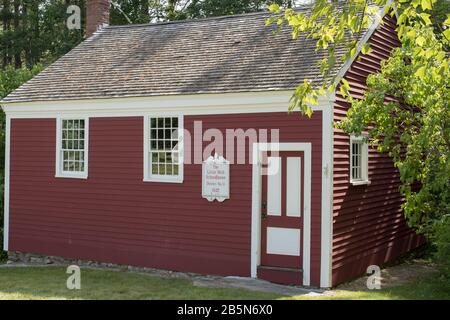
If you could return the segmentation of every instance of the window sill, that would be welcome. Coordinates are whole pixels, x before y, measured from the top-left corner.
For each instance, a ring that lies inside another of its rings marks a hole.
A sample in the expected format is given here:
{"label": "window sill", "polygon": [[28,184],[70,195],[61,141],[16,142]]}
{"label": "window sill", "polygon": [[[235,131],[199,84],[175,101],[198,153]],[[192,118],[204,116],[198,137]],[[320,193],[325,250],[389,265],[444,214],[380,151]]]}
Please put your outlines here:
{"label": "window sill", "polygon": [[172,179],[153,178],[145,178],[144,177],[143,182],[148,183],[148,182],[163,183],[176,183],[180,184],[183,183],[183,179],[176,179],[170,180]]}
{"label": "window sill", "polygon": [[371,181],[367,180],[362,180],[360,181],[350,181],[350,182],[353,186],[366,185],[370,185],[371,183]]}
{"label": "window sill", "polygon": [[56,173],[55,178],[60,178],[77,179],[81,179],[86,180],[88,179],[88,175],[87,174],[73,175],[61,174],[57,174]]}

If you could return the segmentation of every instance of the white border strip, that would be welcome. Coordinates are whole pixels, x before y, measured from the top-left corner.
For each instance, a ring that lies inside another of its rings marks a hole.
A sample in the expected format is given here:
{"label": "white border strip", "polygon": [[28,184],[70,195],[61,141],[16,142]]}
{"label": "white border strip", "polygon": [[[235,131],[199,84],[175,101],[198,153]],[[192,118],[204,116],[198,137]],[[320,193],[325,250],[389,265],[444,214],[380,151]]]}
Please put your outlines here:
{"label": "white border strip", "polygon": [[252,188],[252,207],[251,240],[251,277],[257,278],[257,267],[260,263],[260,250],[261,228],[261,210],[260,206],[261,202],[261,166],[260,161],[262,152],[267,151],[304,151],[304,164],[305,168],[303,193],[304,191],[303,238],[303,285],[310,286],[310,269],[311,217],[311,162],[311,143],[253,143]]}
{"label": "white border strip", "polygon": [[8,252],[9,248],[9,204],[10,182],[10,148],[11,134],[10,136],[11,130],[11,118],[8,116],[6,116],[5,123],[6,124],[5,131],[5,163],[4,186],[4,219],[3,242],[3,250]]}
{"label": "white border strip", "polygon": [[[287,107],[293,91],[276,91],[268,92],[228,94],[207,94],[151,97],[137,98],[126,98],[47,102],[18,103],[4,104],[3,109],[7,115],[13,118],[52,118],[60,116],[67,117],[83,116],[88,117],[110,117],[141,116],[151,113],[160,113],[166,116],[176,115],[227,114],[274,112],[287,112]],[[319,110],[328,105],[328,97],[319,97],[319,105],[311,106],[313,110]]]}
{"label": "white border strip", "polygon": [[322,111],[322,184],[321,207],[321,256],[320,279],[320,287],[325,288],[330,288],[332,285],[332,252],[333,230],[333,213],[332,209],[333,195],[333,120],[333,102],[330,100],[330,106]]}

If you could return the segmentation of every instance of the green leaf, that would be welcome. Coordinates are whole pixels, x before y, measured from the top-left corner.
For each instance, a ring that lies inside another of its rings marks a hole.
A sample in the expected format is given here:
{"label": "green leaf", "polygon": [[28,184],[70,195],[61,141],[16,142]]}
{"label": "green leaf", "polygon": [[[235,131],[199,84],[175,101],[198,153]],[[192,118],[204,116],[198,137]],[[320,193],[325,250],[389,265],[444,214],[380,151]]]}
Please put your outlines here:
{"label": "green leaf", "polygon": [[449,39],[450,39],[450,28],[447,28],[443,33],[446,38]]}
{"label": "green leaf", "polygon": [[[411,4],[414,8],[418,8],[417,7],[420,3],[421,0],[413,0],[411,3]],[[394,10],[393,12],[395,12]]]}
{"label": "green leaf", "polygon": [[277,17],[273,16],[271,17],[267,19],[266,18],[265,24],[266,26],[270,26],[271,25],[276,21],[277,21]]}
{"label": "green leaf", "polygon": [[316,96],[313,96],[309,95],[304,98],[304,102],[312,105],[316,105],[318,104],[318,100]]}
{"label": "green leaf", "polygon": [[421,5],[423,10],[432,10],[432,1],[430,0],[421,0]]}
{"label": "green leaf", "polygon": [[350,52],[350,58],[354,58],[356,55],[356,49],[358,48],[355,47],[351,49]]}
{"label": "green leaf", "polygon": [[365,55],[371,53],[372,51],[369,43],[366,43],[362,46],[361,51],[363,55]]}
{"label": "green leaf", "polygon": [[447,17],[445,21],[444,20],[444,25],[449,26],[450,26],[450,14],[447,14]]}
{"label": "green leaf", "polygon": [[353,16],[350,21],[349,26],[352,32],[356,32],[357,31],[359,27],[359,23],[360,19],[358,16]]}
{"label": "green leaf", "polygon": [[318,90],[319,95],[324,96],[326,95],[326,89],[324,87],[320,87]]}
{"label": "green leaf", "polygon": [[421,78],[425,77],[425,74],[426,68],[427,67],[423,66],[421,67],[416,71],[415,76],[419,78]]}
{"label": "green leaf", "polygon": [[268,8],[270,12],[275,13],[279,13],[280,11],[280,6],[278,4],[274,3],[272,4],[268,7]]}
{"label": "green leaf", "polygon": [[304,110],[305,115],[307,115],[310,119],[313,113],[312,108],[310,106],[306,106]]}
{"label": "green leaf", "polygon": [[333,83],[328,87],[328,91],[330,94],[334,93],[334,92],[336,88],[335,84]]}
{"label": "green leaf", "polygon": [[426,25],[431,25],[432,23],[430,19],[430,14],[428,14],[423,12],[421,13],[420,14],[421,18],[422,18]]}
{"label": "green leaf", "polygon": [[349,96],[350,85],[346,79],[342,79],[341,81],[342,83],[340,87],[340,91],[341,95],[345,98],[345,97]]}
{"label": "green leaf", "polygon": [[426,41],[426,39],[422,36],[420,36],[416,38],[416,44],[420,46],[421,47],[423,46]]}

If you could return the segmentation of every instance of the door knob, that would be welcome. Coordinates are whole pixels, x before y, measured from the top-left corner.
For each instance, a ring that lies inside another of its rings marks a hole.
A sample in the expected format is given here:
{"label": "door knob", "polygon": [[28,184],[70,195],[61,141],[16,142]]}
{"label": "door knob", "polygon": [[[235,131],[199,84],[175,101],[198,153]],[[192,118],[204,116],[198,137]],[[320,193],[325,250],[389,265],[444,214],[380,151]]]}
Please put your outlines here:
{"label": "door knob", "polygon": [[262,205],[261,211],[261,215],[262,219],[266,218],[267,216],[266,210],[267,206],[266,202],[263,202]]}

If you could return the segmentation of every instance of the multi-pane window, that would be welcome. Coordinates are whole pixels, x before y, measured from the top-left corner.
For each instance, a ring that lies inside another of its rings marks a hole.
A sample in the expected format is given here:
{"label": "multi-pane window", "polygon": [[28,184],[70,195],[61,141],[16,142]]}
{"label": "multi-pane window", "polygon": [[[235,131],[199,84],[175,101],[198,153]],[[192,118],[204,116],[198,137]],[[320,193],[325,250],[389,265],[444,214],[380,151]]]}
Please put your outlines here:
{"label": "multi-pane window", "polygon": [[182,177],[181,173],[182,169],[181,156],[181,130],[182,126],[180,117],[148,117],[149,124],[149,137],[147,137],[149,145],[148,154],[148,178],[151,180],[174,181],[180,181]]}
{"label": "multi-pane window", "polygon": [[352,150],[351,153],[351,168],[352,180],[361,180],[362,178],[362,141],[353,141],[351,145]]}
{"label": "multi-pane window", "polygon": [[58,169],[58,175],[62,176],[77,177],[85,177],[87,172],[87,119],[61,119],[58,128],[59,132]]}
{"label": "multi-pane window", "polygon": [[363,137],[359,136],[358,137],[352,136],[350,139],[350,182],[354,184],[368,183],[368,146]]}

